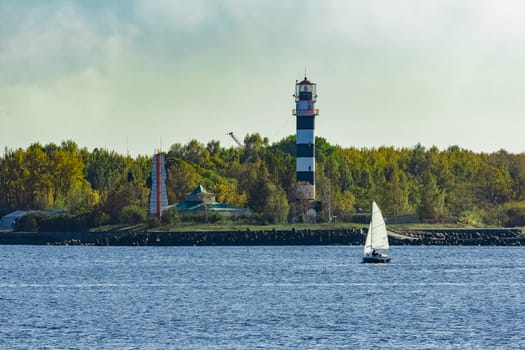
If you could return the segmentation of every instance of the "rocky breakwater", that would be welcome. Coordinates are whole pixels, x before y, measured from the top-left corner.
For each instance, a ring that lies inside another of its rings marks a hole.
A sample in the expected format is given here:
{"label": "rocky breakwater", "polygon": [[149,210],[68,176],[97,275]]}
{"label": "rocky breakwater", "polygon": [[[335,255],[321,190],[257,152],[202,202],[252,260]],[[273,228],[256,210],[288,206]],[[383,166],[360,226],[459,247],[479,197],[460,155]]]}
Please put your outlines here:
{"label": "rocky breakwater", "polygon": [[364,243],[364,231],[360,229],[316,230],[307,229],[303,230],[277,230],[273,229],[265,230],[254,230],[246,229],[235,231],[204,231],[182,232],[153,232],[131,233],[127,236],[117,237],[113,240],[109,240],[108,245],[137,245],[160,246],[210,246],[219,245],[223,246],[270,245],[359,245]]}
{"label": "rocky breakwater", "polygon": [[514,228],[484,229],[468,228],[437,228],[433,229],[403,230],[402,231],[394,230],[389,235],[396,238],[391,239],[391,244],[418,245],[483,245],[506,246],[518,246],[525,245],[525,236],[522,229]]}
{"label": "rocky breakwater", "polygon": [[[62,232],[42,233],[0,232],[0,244],[64,245],[155,246],[221,246],[280,245],[363,245],[367,229],[352,228],[346,229],[302,229],[278,230],[274,229],[262,230],[255,230],[239,228],[239,230],[221,231],[168,231],[164,232],[150,231],[87,232],[72,233]],[[485,245],[516,246],[525,245],[525,236],[521,229],[454,229],[437,228],[433,229],[402,230],[390,229],[389,240],[391,245]]]}
{"label": "rocky breakwater", "polygon": [[252,230],[248,228],[234,231],[168,231],[164,232],[154,231],[135,231],[97,232],[0,232],[0,244],[61,245],[134,246],[209,246],[222,245],[226,246],[245,245],[358,245],[363,244],[365,231],[360,229],[347,229],[321,230],[303,229],[277,230],[273,229],[263,230]]}

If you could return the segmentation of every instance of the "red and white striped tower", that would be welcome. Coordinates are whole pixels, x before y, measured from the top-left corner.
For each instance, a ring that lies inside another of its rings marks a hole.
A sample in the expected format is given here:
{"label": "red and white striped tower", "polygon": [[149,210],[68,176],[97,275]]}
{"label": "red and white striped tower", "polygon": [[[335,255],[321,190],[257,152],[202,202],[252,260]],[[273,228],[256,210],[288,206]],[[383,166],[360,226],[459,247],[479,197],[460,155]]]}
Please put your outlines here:
{"label": "red and white striped tower", "polygon": [[168,205],[166,186],[165,155],[158,151],[153,156],[153,164],[151,177],[152,181],[152,184],[150,200],[150,207],[149,211],[150,215],[154,215],[160,218],[162,213],[163,208],[167,207]]}

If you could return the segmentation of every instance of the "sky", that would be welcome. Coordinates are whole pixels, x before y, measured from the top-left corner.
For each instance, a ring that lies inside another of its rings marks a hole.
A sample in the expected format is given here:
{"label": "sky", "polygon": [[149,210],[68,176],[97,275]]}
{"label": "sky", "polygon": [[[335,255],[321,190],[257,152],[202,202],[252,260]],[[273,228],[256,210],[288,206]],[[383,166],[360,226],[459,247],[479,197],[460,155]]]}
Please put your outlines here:
{"label": "sky", "polygon": [[493,152],[503,149],[513,153],[525,152],[525,20],[525,2],[518,0],[257,0],[138,0],[120,1],[0,0],[0,147],[10,149],[71,140],[88,149],[105,148],[133,156],[150,154],[159,148],[166,150],[174,143],[184,144],[193,139],[203,143],[218,139],[224,148],[236,145],[227,133],[232,132],[242,140],[246,134],[258,133],[274,142],[295,133],[293,86],[306,75],[317,84],[319,114],[316,119],[316,134],[341,147],[371,148],[384,146],[411,147],[417,144],[445,149],[452,145],[478,152]]}

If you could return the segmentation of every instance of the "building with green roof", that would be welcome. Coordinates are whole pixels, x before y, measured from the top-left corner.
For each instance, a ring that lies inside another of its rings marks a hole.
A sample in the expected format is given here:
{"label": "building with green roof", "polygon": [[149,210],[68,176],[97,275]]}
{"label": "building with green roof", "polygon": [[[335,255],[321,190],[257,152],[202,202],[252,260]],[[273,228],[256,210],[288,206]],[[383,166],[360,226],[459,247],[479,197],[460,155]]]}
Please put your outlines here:
{"label": "building with green roof", "polygon": [[178,211],[185,213],[195,214],[216,213],[222,215],[248,215],[252,212],[248,209],[217,202],[215,194],[207,191],[200,183],[192,192],[186,194],[183,202],[179,203],[174,206]]}

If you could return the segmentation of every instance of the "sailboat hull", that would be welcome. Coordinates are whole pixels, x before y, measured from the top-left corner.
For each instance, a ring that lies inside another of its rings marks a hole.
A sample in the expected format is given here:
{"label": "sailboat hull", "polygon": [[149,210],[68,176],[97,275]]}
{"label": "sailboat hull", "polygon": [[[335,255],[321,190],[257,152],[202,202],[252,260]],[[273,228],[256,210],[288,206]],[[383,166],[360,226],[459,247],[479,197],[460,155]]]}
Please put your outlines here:
{"label": "sailboat hull", "polygon": [[382,257],[367,256],[363,257],[363,263],[386,263],[390,262],[391,258],[389,257]]}

